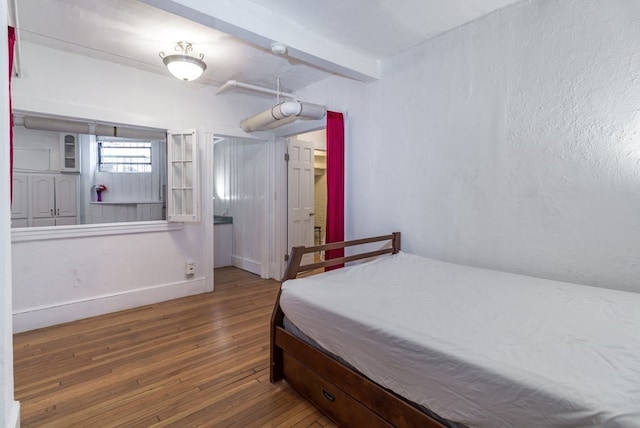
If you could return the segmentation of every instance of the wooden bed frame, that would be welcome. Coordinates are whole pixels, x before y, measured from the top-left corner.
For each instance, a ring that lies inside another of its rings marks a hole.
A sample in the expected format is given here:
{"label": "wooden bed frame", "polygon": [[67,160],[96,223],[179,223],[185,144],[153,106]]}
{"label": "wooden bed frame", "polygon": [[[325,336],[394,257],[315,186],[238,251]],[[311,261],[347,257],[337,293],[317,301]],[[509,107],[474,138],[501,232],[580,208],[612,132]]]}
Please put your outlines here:
{"label": "wooden bed frame", "polygon": [[[380,386],[356,371],[341,363],[329,354],[310,345],[286,331],[283,326],[284,314],[280,307],[280,293],[273,311],[271,322],[271,355],[270,378],[272,384],[284,379],[296,390],[340,426],[364,426],[368,428],[380,426],[411,427],[445,427],[445,425],[396,394]],[[288,265],[283,280],[294,279],[301,273],[363,259],[389,254],[397,254],[400,250],[401,236],[399,232],[388,235],[310,247],[294,247],[291,252]],[[391,242],[391,247],[301,266],[303,254],[325,251],[386,241]]]}

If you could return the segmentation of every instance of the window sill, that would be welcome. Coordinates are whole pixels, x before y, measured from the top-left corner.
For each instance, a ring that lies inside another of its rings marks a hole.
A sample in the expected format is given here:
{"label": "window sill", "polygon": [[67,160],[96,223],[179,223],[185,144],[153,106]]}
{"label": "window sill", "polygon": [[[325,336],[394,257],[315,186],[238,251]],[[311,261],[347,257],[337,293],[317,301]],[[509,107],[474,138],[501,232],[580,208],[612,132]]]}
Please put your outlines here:
{"label": "window sill", "polygon": [[183,229],[183,223],[170,222],[164,221],[147,221],[143,222],[119,223],[94,224],[63,226],[16,228],[12,229],[12,243],[19,242],[48,240],[67,239],[111,235],[118,235],[144,233],[174,231]]}

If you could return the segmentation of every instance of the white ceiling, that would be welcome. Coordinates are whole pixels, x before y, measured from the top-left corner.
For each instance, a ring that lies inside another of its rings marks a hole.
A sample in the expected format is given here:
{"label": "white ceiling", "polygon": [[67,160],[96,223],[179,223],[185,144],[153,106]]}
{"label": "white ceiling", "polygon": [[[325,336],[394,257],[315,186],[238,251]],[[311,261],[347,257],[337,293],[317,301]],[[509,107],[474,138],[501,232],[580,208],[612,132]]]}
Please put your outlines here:
{"label": "white ceiling", "polygon": [[[193,44],[195,54],[203,53],[208,68],[199,82],[219,86],[230,79],[275,89],[276,79],[280,77],[284,91],[294,91],[335,73],[364,81],[377,79],[379,61],[518,0],[212,0],[17,0],[18,24],[21,39],[76,53],[119,63],[155,73],[168,74],[158,54],[161,50],[171,55],[177,41],[186,40]],[[289,48],[287,56],[274,55],[269,48],[272,41],[284,42]]]}

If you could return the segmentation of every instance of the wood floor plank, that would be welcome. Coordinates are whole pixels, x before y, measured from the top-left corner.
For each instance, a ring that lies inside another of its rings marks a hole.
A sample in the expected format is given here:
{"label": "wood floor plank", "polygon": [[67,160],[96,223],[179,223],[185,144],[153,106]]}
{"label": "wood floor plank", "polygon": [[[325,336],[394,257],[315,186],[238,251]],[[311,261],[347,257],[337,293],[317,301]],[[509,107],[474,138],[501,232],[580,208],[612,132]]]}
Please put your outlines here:
{"label": "wood floor plank", "polygon": [[206,427],[283,426],[333,426],[326,417],[283,382],[275,385],[269,383],[269,320],[279,286],[278,282],[265,280],[235,268],[216,269],[215,292],[170,301],[14,335],[15,396],[21,403],[21,427],[175,427],[198,426]]}

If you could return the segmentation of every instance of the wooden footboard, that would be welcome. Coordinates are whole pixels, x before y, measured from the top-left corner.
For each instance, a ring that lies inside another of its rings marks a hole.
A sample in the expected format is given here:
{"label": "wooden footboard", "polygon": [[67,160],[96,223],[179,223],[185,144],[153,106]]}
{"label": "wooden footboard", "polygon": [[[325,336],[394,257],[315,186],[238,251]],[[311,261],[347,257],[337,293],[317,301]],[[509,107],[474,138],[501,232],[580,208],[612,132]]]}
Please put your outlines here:
{"label": "wooden footboard", "polygon": [[[363,426],[372,427],[385,426],[408,427],[446,427],[441,423],[399,396],[381,387],[364,376],[338,361],[330,355],[309,345],[286,331],[283,325],[284,315],[280,307],[280,295],[278,295],[271,321],[271,383],[284,379],[295,389],[341,426]],[[388,235],[311,247],[294,247],[291,252],[284,280],[296,278],[299,273],[387,254],[395,254],[400,251],[400,232]],[[368,244],[373,244],[386,241],[391,244],[385,248],[316,263],[300,265],[304,254]]]}

